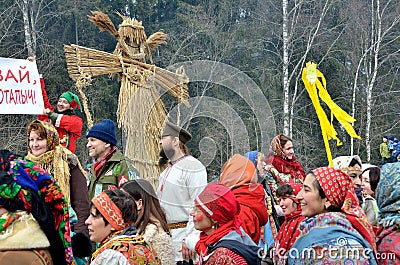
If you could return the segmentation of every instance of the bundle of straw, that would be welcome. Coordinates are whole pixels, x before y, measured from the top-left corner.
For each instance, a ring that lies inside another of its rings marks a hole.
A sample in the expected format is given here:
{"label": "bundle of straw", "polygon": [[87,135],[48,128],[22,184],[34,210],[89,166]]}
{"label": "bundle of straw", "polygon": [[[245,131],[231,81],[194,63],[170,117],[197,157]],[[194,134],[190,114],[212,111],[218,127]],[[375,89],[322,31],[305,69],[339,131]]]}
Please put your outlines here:
{"label": "bundle of straw", "polygon": [[185,102],[188,98],[188,91],[187,84],[189,80],[185,74],[177,74],[156,66],[130,59],[131,58],[122,57],[122,64],[121,61],[121,57],[117,55],[106,52],[75,45],[64,45],[64,49],[66,57],[67,67],[69,75],[75,82],[80,78],[82,74],[88,74],[91,76],[97,76],[107,74],[115,74],[123,72],[123,64],[128,66],[133,65],[142,72],[149,71],[154,72],[154,82],[174,97],[181,99],[181,102]]}
{"label": "bundle of straw", "polygon": [[138,170],[142,178],[146,179],[152,183],[155,187],[158,180],[159,170],[157,163],[159,155],[159,138],[166,115],[164,106],[155,88],[156,83],[180,101],[185,103],[188,96],[187,85],[189,80],[182,68],[178,68],[176,73],[126,57],[75,45],[64,45],[64,49],[66,56],[67,66],[70,77],[77,82],[81,82],[83,76],[95,76],[107,74],[118,74],[121,78],[121,86],[117,113],[119,126],[124,128],[127,134],[125,150],[125,155],[131,159]]}

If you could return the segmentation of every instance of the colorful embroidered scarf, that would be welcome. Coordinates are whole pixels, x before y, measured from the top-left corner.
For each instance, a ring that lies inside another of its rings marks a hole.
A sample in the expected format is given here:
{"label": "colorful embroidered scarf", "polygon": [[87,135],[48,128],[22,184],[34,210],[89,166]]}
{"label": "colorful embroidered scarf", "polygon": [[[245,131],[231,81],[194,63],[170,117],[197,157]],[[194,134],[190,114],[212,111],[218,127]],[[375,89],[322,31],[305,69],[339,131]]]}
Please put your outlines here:
{"label": "colorful embroidered scarf", "polygon": [[100,174],[105,164],[113,155],[117,150],[117,146],[113,146],[109,152],[103,157],[94,163],[93,168],[94,166],[94,170],[96,177],[100,176]]}
{"label": "colorful embroidered scarf", "polygon": [[41,127],[45,130],[46,134],[47,144],[47,151],[39,156],[33,155],[29,146],[29,140],[30,130],[27,131],[27,137],[28,153],[25,157],[25,159],[32,161],[38,166],[42,168],[47,172],[51,174],[56,180],[62,191],[68,203],[70,203],[70,171],[67,157],[73,153],[67,149],[61,146],[58,133],[56,129],[52,124],[37,120],[28,125],[28,128],[33,125],[37,127]]}
{"label": "colorful embroidered scarf", "polygon": [[300,233],[298,228],[301,222],[305,218],[301,214],[301,206],[296,196],[299,193],[303,186],[302,184],[294,183],[287,183],[293,188],[294,195],[287,196],[292,199],[297,205],[297,209],[293,212],[285,216],[285,220],[280,229],[276,239],[276,245],[275,243],[276,249],[276,257],[279,253],[280,259],[286,251],[290,249],[296,240]]}
{"label": "colorful embroidered scarf", "polygon": [[370,244],[376,253],[376,247],[374,234],[372,228],[367,219],[358,202],[350,176],[340,170],[335,169],[328,167],[323,167],[312,170],[325,194],[330,203],[337,208],[341,209],[353,226]]}
{"label": "colorful embroidered scarf", "polygon": [[129,225],[125,223],[125,222],[121,211],[104,191],[99,194],[92,199],[92,202],[96,208],[109,223],[110,223],[113,228],[119,231],[124,229]]}
{"label": "colorful embroidered scarf", "polygon": [[256,169],[252,161],[243,156],[239,154],[235,154],[235,155],[231,157],[225,165],[222,171],[220,178],[220,183],[221,183],[232,189],[232,188],[239,187],[244,185],[248,185],[250,183],[257,183],[257,174]]}
{"label": "colorful embroidered scarf", "polygon": [[[68,213],[68,204],[55,180],[42,169],[38,167],[32,162],[18,159],[9,162],[9,170],[7,173],[3,172],[0,176],[0,205],[4,207],[10,211],[25,210],[33,215],[46,235],[50,243],[50,251],[54,264],[75,264],[72,257],[69,216]],[[3,157],[3,161],[9,161],[8,159]]]}
{"label": "colorful embroidered scarf", "polygon": [[129,265],[143,264],[156,265],[161,264],[160,259],[156,255],[156,253],[152,246],[146,243],[142,236],[136,234],[138,231],[131,226],[126,229],[130,232],[125,235],[125,230],[112,233],[102,242],[100,246],[93,254],[91,260],[92,264],[105,250],[110,249],[120,252],[126,258]]}
{"label": "colorful embroidered scarf", "polygon": [[381,176],[378,185],[376,195],[376,201],[379,208],[378,222],[379,226],[387,228],[394,225],[400,226],[400,161],[395,163],[390,163],[386,164],[382,167]]}
{"label": "colorful embroidered scarf", "polygon": [[[299,179],[302,183],[304,180],[306,175],[302,166],[296,159],[294,156],[289,160],[284,154],[283,149],[281,145],[280,139],[283,134],[279,134],[271,141],[270,148],[270,152],[266,159],[266,164],[272,164],[278,172],[286,175],[290,175],[294,179]],[[293,182],[292,180],[288,182]]]}
{"label": "colorful embroidered scarf", "polygon": [[300,234],[292,247],[291,253],[288,257],[288,264],[292,265],[297,264],[368,264],[375,265],[377,264],[374,257],[374,252],[370,250],[371,245],[354,227],[347,217],[346,213],[336,212],[327,212],[304,219],[299,226]]}

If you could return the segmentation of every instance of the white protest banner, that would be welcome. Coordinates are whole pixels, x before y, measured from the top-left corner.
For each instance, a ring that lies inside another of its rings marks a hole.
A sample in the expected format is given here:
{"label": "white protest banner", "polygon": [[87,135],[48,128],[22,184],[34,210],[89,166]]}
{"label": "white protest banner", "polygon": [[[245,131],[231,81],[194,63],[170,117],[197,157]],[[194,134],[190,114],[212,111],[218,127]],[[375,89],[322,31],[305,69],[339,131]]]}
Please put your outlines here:
{"label": "white protest banner", "polygon": [[32,62],[22,59],[0,58],[0,114],[43,114],[44,105],[41,88],[39,74],[37,69],[36,62]]}

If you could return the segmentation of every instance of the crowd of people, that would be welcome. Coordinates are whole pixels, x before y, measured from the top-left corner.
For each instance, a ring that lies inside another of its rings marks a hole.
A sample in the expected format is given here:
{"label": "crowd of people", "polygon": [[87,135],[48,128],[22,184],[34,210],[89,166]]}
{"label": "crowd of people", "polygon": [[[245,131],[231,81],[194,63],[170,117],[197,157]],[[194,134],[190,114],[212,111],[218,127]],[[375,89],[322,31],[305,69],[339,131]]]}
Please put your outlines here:
{"label": "crowd of people", "polygon": [[400,163],[389,159],[387,153],[397,153],[396,141],[390,137],[381,145],[382,167],[364,164],[358,155],[333,158],[333,167],[319,167],[306,173],[294,154],[293,140],[282,133],[273,138],[267,156],[257,150],[234,155],[223,165],[218,182],[208,183],[206,166],[190,154],[186,144],[192,137],[188,131],[166,119],[160,137],[160,166],[162,170],[157,188],[140,178],[140,174],[119,148],[114,122],[106,119],[92,126],[86,134],[88,152],[93,161],[89,172],[84,171],[75,153],[76,140],[81,134],[82,124],[73,113],[74,108],[81,108],[78,97],[70,91],[60,95],[56,110],[47,104],[42,116],[27,125],[27,152],[24,156],[0,149],[0,264],[40,264],[44,265],[63,264],[119,265],[148,264],[184,265],[195,264],[237,265],[278,264],[400,264]]}

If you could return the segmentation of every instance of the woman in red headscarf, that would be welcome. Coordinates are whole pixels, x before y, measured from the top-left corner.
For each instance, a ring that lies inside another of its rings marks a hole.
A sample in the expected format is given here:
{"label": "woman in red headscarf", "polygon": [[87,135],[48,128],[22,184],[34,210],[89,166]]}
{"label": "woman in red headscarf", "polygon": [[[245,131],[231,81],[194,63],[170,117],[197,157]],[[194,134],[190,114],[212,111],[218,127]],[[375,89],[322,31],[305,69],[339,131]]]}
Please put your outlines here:
{"label": "woman in red headscarf", "polygon": [[322,167],[314,170],[306,176],[304,183],[304,187],[296,197],[301,202],[302,215],[308,218],[301,222],[299,228],[300,234],[289,253],[288,258],[288,264],[315,264],[319,263],[330,264],[377,264],[375,258],[376,249],[375,240],[372,228],[358,203],[351,178],[345,173],[339,170],[327,167]]}
{"label": "woman in red headscarf", "polygon": [[301,206],[299,201],[296,197],[302,188],[303,184],[291,183],[280,186],[276,192],[280,200],[280,205],[285,216],[285,221],[281,226],[278,234],[276,239],[274,243],[274,257],[273,255],[274,264],[282,265],[286,264],[287,260],[287,253],[290,249],[296,240],[300,233],[298,229],[300,222],[304,220],[304,216],[301,215]]}
{"label": "woman in red headscarf", "polygon": [[266,159],[266,165],[267,173],[266,178],[267,182],[271,189],[274,195],[279,186],[288,183],[302,183],[305,177],[305,173],[303,168],[301,164],[296,159],[294,152],[293,143],[292,139],[282,134],[278,134],[271,142],[270,147],[270,152]]}
{"label": "woman in red headscarf", "polygon": [[265,200],[266,194],[262,184],[257,184],[257,174],[255,166],[250,160],[243,156],[236,153],[233,157],[228,160],[222,171],[220,178],[220,182],[230,188],[234,194],[240,205],[239,219],[242,221],[242,226],[245,232],[252,238],[254,242],[258,244],[260,239],[260,233],[261,229],[268,221],[268,209]]}
{"label": "woman in red headscarf", "polygon": [[241,222],[238,216],[240,210],[240,206],[233,193],[229,188],[220,183],[211,183],[202,191],[194,201],[195,205],[190,214],[193,218],[195,228],[201,231],[200,238],[194,247],[199,257],[199,265],[224,265],[228,264],[243,265],[256,265],[261,263],[259,249],[256,245],[240,226]]}

